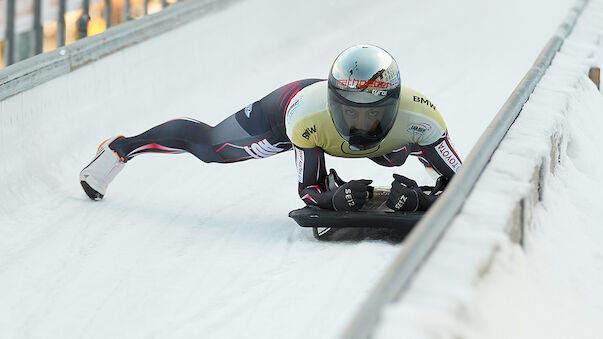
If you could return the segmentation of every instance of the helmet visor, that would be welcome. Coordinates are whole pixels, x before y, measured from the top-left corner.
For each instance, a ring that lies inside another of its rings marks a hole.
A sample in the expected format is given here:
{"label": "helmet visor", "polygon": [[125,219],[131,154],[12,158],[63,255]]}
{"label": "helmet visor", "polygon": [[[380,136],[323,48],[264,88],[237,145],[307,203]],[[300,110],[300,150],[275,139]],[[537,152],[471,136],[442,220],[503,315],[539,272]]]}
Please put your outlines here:
{"label": "helmet visor", "polygon": [[[335,125],[340,135],[352,146],[360,150],[364,150],[372,148],[378,145],[385,137],[392,127],[397,113],[398,105],[398,96],[393,95],[387,96],[376,102],[358,103],[345,98],[336,91],[332,91],[329,96],[329,108]],[[368,93],[356,92],[355,95],[364,95]]]}

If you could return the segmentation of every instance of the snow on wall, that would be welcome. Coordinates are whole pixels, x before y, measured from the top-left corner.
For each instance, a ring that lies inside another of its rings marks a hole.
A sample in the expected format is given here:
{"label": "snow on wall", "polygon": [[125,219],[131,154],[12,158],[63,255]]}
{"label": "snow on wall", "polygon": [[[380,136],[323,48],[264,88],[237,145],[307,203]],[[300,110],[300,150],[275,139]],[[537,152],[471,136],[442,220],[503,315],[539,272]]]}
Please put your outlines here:
{"label": "snow on wall", "polygon": [[[388,307],[376,332],[375,338],[592,338],[600,336],[603,330],[599,320],[603,306],[603,243],[596,204],[597,181],[603,161],[599,160],[597,146],[601,144],[599,130],[603,120],[603,100],[600,92],[588,77],[589,68],[603,66],[603,1],[591,1],[495,154],[461,211],[402,299]],[[579,196],[574,190],[585,193]]]}

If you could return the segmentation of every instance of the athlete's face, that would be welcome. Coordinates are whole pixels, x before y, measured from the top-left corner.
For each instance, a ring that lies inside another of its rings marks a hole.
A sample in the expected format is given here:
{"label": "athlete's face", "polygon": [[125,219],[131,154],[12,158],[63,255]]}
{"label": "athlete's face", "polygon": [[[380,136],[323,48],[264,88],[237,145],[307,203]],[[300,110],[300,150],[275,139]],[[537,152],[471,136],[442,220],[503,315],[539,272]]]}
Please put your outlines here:
{"label": "athlete's face", "polygon": [[346,122],[351,129],[355,129],[367,131],[372,131],[376,129],[383,117],[384,111],[383,107],[354,107],[342,105],[343,115]]}

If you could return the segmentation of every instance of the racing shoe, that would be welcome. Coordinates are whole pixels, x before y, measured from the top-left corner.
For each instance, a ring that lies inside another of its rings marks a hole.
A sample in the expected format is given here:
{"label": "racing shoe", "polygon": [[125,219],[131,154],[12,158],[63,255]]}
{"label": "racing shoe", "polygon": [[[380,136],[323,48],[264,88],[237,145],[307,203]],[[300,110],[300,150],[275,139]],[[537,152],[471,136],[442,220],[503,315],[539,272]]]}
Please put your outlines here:
{"label": "racing shoe", "polygon": [[95,200],[100,200],[104,197],[108,185],[123,168],[125,165],[124,158],[120,156],[108,146],[118,138],[124,137],[122,136],[118,136],[106,140],[100,145],[97,151],[96,156],[80,173],[80,182],[83,188],[83,189],[90,199]]}

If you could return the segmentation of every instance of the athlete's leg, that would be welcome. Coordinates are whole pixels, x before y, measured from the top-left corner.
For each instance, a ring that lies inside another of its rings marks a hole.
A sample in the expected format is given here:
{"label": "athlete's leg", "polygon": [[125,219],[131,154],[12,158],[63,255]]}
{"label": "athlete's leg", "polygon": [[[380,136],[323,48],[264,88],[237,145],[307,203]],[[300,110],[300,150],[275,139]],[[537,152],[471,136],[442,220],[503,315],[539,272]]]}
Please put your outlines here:
{"label": "athlete's leg", "polygon": [[188,152],[205,162],[227,163],[271,156],[282,151],[291,149],[291,143],[286,135],[283,119],[286,108],[292,97],[305,86],[318,80],[303,80],[286,85],[274,91],[259,101],[248,106],[213,127],[199,121],[187,118],[168,121],[134,137],[118,137],[107,140],[100,146],[96,156],[80,173],[80,181],[87,195],[92,199],[102,199],[109,184],[122,168],[125,162],[142,153],[179,153]]}
{"label": "athlete's leg", "polygon": [[229,117],[214,127],[192,119],[176,119],[157,126],[137,136],[117,139],[109,146],[127,161],[139,154],[152,152],[159,153],[179,153],[188,152],[205,162],[218,162],[222,163],[240,161],[255,158],[264,158],[286,150],[291,149],[291,143],[285,133],[284,120],[284,113],[291,98],[304,87],[320,80],[308,79],[294,82],[279,88],[260,100],[242,109]]}
{"label": "athlete's leg", "polygon": [[210,140],[215,154],[221,160],[218,162],[234,162],[256,158],[256,159],[269,157],[283,151],[291,149],[291,143],[287,137],[274,132],[266,117],[267,112],[260,112],[260,107],[254,109],[255,117],[243,117],[244,113],[241,111],[223,121],[212,129]]}
{"label": "athlete's leg", "polygon": [[109,146],[127,161],[138,155],[145,153],[179,153],[188,152],[205,162],[232,162],[250,159],[267,157],[291,148],[290,141],[274,134],[265,114],[255,102],[254,114],[247,119],[244,109],[230,116],[214,127],[192,119],[175,119],[154,127],[139,135],[127,138],[118,138]]}

